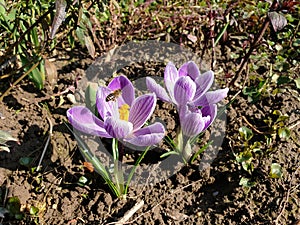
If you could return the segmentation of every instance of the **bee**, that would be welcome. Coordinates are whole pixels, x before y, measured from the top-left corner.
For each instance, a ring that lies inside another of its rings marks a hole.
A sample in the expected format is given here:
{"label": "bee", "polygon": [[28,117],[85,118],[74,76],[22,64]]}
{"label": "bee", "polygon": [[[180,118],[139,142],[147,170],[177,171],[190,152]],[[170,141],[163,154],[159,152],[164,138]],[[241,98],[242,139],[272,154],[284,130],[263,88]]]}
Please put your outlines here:
{"label": "bee", "polygon": [[113,93],[108,94],[106,98],[106,102],[113,101],[115,101],[121,94],[121,89],[118,89],[112,92]]}

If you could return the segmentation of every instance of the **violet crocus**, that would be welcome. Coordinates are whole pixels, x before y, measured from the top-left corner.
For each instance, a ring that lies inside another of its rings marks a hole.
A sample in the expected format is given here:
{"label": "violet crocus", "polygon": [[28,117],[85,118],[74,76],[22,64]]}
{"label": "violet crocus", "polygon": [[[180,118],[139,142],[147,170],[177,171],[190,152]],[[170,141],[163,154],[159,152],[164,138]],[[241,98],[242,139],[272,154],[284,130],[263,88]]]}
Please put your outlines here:
{"label": "violet crocus", "polygon": [[197,65],[193,61],[189,61],[181,66],[178,70],[172,62],[169,62],[166,67],[164,73],[164,81],[166,89],[161,86],[153,79],[149,77],[146,78],[146,83],[149,90],[155,93],[160,100],[175,104],[179,112],[181,128],[184,135],[188,137],[191,137],[196,135],[208,128],[215,119],[217,112],[217,108],[216,104],[226,97],[228,92],[228,88],[209,91],[214,81],[214,75],[213,71],[208,71],[202,74],[201,74]]}
{"label": "violet crocus", "polygon": [[[154,111],[157,99],[155,94],[146,94],[135,98],[134,87],[127,77],[121,75],[112,80],[107,87],[99,87],[97,91],[96,100],[96,107],[101,118],[96,117],[86,106],[75,106],[67,111],[67,116],[69,121],[73,127],[85,133],[107,138],[113,138],[130,143],[137,146],[149,146],[154,145],[161,141],[165,134],[165,129],[163,125],[157,122],[153,124],[143,127]],[[116,92],[121,93],[113,99],[108,99],[109,96]]]}

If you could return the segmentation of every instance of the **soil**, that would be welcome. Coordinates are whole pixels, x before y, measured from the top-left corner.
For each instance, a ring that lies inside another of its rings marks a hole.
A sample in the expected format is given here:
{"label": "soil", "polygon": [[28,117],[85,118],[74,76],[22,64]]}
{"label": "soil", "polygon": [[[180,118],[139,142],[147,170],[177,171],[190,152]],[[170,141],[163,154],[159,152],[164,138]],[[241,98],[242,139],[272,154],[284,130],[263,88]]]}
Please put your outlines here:
{"label": "soil", "polygon": [[[131,186],[126,200],[115,197],[98,174],[86,168],[75,139],[65,125],[66,111],[72,104],[64,93],[60,96],[65,101],[60,105],[60,97],[54,95],[76,84],[77,79],[85,76],[86,70],[94,61],[87,57],[75,63],[57,60],[55,64],[60,75],[56,87],[47,85],[40,93],[28,80],[24,80],[11,91],[3,100],[0,107],[0,130],[6,130],[19,139],[19,143],[9,143],[11,152],[0,152],[0,164],[1,206],[11,197],[15,196],[19,198],[24,216],[23,220],[18,220],[7,214],[0,224],[113,224],[137,203],[144,201],[143,205],[127,222],[131,224],[225,224],[231,225],[240,224],[293,224],[300,219],[300,188],[299,125],[292,128],[292,137],[286,140],[272,139],[270,148],[263,149],[264,153],[257,153],[253,161],[255,170],[250,174],[236,161],[234,153],[240,153],[244,147],[237,130],[242,126],[253,126],[258,132],[254,131],[255,141],[265,141],[263,132],[267,132],[263,120],[272,115],[273,110],[277,109],[289,115],[287,124],[292,125],[299,120],[299,91],[291,91],[288,87],[275,96],[266,96],[254,104],[250,104],[245,95],[239,94],[227,110],[226,134],[217,156],[209,166],[199,171],[199,165],[202,155],[190,165],[180,167],[178,171],[171,176],[159,182],[157,178],[165,171],[157,170],[151,163],[160,161],[160,152],[153,149],[152,156],[142,162],[141,167],[151,169],[144,185]],[[159,102],[160,107],[154,112],[168,125],[167,129],[171,136],[176,132],[176,119],[171,106]],[[271,163],[279,163],[283,169],[283,177],[278,179],[269,177]],[[41,162],[42,167],[39,171],[33,170],[38,164],[49,134],[50,120],[53,126],[51,141]],[[251,178],[256,184],[248,189],[239,184],[241,177]],[[238,88],[231,87],[226,103],[237,93]],[[20,165],[20,159],[27,157],[33,160],[28,165]],[[34,216],[29,213],[30,206],[36,206],[40,211]],[[154,75],[163,75],[162,65],[157,65]],[[127,68],[121,71],[130,78],[132,70]],[[83,176],[89,180],[85,185],[80,184],[79,179]],[[1,84],[1,92],[6,89],[7,85]],[[206,132],[204,139],[209,137],[211,129]],[[151,68],[145,64],[143,68]],[[221,80],[225,85],[227,80]]]}

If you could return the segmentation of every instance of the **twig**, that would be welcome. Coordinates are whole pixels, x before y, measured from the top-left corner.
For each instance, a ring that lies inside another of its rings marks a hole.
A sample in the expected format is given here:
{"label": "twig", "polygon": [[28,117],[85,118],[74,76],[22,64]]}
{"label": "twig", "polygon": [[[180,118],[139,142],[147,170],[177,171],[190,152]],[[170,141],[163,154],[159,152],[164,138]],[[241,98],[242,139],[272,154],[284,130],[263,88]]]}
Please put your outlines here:
{"label": "twig", "polygon": [[[280,224],[279,221],[279,220],[283,213],[285,209],[287,204],[289,201],[290,193],[292,192],[300,186],[300,184],[297,185],[293,187],[290,187],[287,192],[285,199],[282,200],[279,207],[280,211],[278,215],[274,221],[273,224],[276,225]],[[294,179],[295,175],[300,168],[300,166],[299,166],[292,175],[291,179],[289,183],[289,186],[291,186],[292,182]],[[299,161],[297,158],[297,162]]]}
{"label": "twig", "polygon": [[255,127],[247,120],[245,116],[242,116],[242,119],[256,132],[260,134],[266,134],[266,132],[259,131],[259,130]]}
{"label": "twig", "polygon": [[141,201],[135,204],[130,210],[126,212],[124,216],[118,221],[117,222],[109,223],[107,225],[111,224],[122,225],[126,223],[133,215],[137,211],[144,205],[144,201],[142,199]]}
{"label": "twig", "polygon": [[[242,60],[238,70],[232,79],[233,80],[229,83],[239,86],[236,83],[237,79],[239,78],[245,67],[251,55],[254,50],[258,45],[262,38],[270,23],[270,20],[267,15],[262,26],[262,27],[258,34],[250,45],[250,47],[248,51]],[[272,9],[276,8],[277,4],[277,0],[274,0],[271,6],[270,5],[270,9]]]}
{"label": "twig", "polygon": [[45,154],[51,138],[53,130],[53,127],[51,119],[47,116],[47,119],[49,123],[50,128],[49,129],[49,135],[45,145],[40,159],[37,167],[36,171],[39,171],[41,167],[41,164]]}
{"label": "twig", "polygon": [[297,122],[289,126],[288,129],[290,129],[290,130],[299,125],[300,124],[300,120],[297,121]]}
{"label": "twig", "polygon": [[25,73],[14,82],[1,96],[0,99],[1,102],[3,100],[4,96],[6,96],[14,86],[15,86],[30,73],[40,64],[40,60],[35,64]]}
{"label": "twig", "polygon": [[160,205],[165,201],[175,194],[187,188],[188,187],[193,185],[203,180],[198,180],[196,181],[195,181],[191,183],[177,189],[176,189],[167,196],[164,198],[154,206],[152,208],[138,216],[134,219],[131,221],[124,223],[125,224],[129,224],[133,223],[138,219],[146,214],[150,213],[152,211]]}

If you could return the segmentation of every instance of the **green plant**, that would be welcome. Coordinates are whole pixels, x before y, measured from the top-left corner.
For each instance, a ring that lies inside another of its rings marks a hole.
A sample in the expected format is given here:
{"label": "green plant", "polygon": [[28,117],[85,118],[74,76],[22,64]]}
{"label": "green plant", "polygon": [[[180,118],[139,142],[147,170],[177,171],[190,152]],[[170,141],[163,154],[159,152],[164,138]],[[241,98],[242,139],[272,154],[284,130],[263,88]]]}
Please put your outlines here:
{"label": "green plant", "polygon": [[44,59],[46,46],[50,45],[51,41],[47,40],[47,32],[48,16],[53,8],[52,8],[48,1],[39,2],[34,0],[13,2],[11,5],[2,0],[0,2],[0,29],[2,32],[2,40],[5,40],[1,48],[5,52],[0,61],[0,65],[5,60],[10,59],[12,55],[16,56],[17,60],[21,62],[21,68],[23,72],[30,71],[29,76],[39,89],[43,87],[45,76]]}

